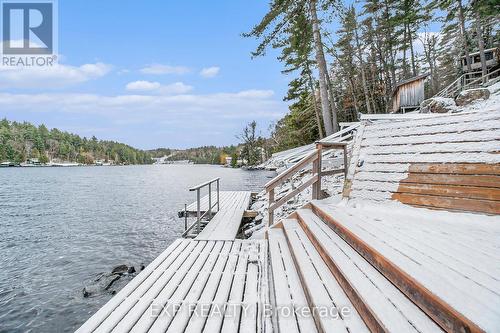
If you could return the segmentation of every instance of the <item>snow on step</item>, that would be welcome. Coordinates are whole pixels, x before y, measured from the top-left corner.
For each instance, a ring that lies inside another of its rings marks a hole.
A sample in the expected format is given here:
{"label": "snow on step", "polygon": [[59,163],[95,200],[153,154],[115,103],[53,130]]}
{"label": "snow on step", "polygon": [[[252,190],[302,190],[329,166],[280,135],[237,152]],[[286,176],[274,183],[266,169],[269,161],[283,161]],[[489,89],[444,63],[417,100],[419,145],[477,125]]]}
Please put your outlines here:
{"label": "snow on step", "polygon": [[397,145],[420,144],[430,143],[459,142],[468,142],[485,141],[498,140],[498,129],[496,130],[477,130],[473,131],[471,130],[460,132],[429,134],[425,134],[413,135],[401,138],[397,138],[405,143],[403,143],[393,138],[398,134],[396,133],[392,136],[376,138],[367,138],[362,142],[362,146],[390,146]]}
{"label": "snow on step", "polygon": [[[314,204],[351,231],[358,237],[404,271],[430,291],[463,315],[486,331],[493,332],[499,327],[500,319],[500,295],[495,292],[496,286],[489,287],[476,282],[477,276],[465,276],[462,272],[454,270],[435,260],[431,259],[432,252],[427,255],[421,252],[424,248],[417,242],[412,248],[408,246],[389,238],[383,230],[376,230],[362,217],[357,214],[355,210],[331,206],[319,202]],[[410,209],[419,211],[419,208],[407,208],[408,215],[411,216]],[[387,210],[389,206],[380,205],[380,210]],[[418,223],[413,223],[412,228],[419,228]],[[499,240],[495,240],[495,244],[500,245]],[[498,268],[498,262],[493,266]],[[440,221],[433,220],[436,224]],[[432,213],[428,216],[432,219]],[[450,241],[454,241],[451,236]]]}
{"label": "snow on step", "polygon": [[350,282],[353,289],[357,291],[367,306],[374,312],[378,319],[389,332],[442,332],[441,328],[434,323],[431,319],[416,306],[388,280],[362,257],[331,229],[317,216],[310,209],[303,209],[298,211],[299,216],[323,249],[336,266]]}
{"label": "snow on step", "polygon": [[486,113],[478,111],[460,114],[450,114],[420,119],[413,119],[382,123],[378,122],[366,124],[358,139],[360,147],[358,154],[352,160],[349,171],[350,179],[350,191],[345,193],[352,199],[366,199],[377,201],[396,200],[410,205],[453,210],[469,211],[493,214],[500,212],[500,109]]}
{"label": "snow on step", "polygon": [[449,153],[417,154],[384,155],[375,155],[367,154],[362,160],[366,163],[476,163],[481,162],[489,164],[495,164],[500,163],[500,154],[496,153],[482,152],[447,152]]}
{"label": "snow on step", "polygon": [[309,309],[306,298],[303,291],[298,274],[295,267],[283,230],[280,228],[273,228],[268,231],[269,246],[275,299],[276,307],[277,321],[279,332],[288,333],[310,332],[312,333],[317,332],[315,324],[311,316],[305,314],[300,310]]}
{"label": "snow on step", "polygon": [[310,300],[310,305],[314,309],[318,310],[315,319],[317,323],[325,333],[332,332],[369,332],[367,327],[342,289],[331,273],[321,257],[296,220],[284,220],[283,225],[296,265],[298,272],[301,277],[302,285]]}
{"label": "snow on step", "polygon": [[496,122],[496,128],[498,128],[498,120],[500,120],[500,109],[488,112],[475,111],[453,114],[436,115],[433,117],[418,119],[412,119],[386,122],[382,121],[373,123],[366,131],[367,137],[380,137],[381,133],[386,136],[390,133],[402,133],[402,135],[409,133],[424,132],[428,129],[431,129],[436,134],[436,129],[441,130],[443,125],[448,125],[454,132],[458,129],[468,130],[481,127],[483,123]]}

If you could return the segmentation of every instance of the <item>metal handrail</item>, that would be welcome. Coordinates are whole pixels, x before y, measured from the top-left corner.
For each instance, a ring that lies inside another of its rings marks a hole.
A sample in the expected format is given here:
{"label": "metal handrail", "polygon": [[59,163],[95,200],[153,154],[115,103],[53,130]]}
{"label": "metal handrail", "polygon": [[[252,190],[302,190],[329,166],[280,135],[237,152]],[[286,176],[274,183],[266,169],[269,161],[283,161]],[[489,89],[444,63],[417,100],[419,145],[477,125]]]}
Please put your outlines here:
{"label": "metal handrail", "polygon": [[[196,221],[188,228],[186,228],[187,224],[185,222],[185,230],[182,236],[186,236],[191,229],[196,225],[197,227],[197,234],[199,234],[201,230],[201,220],[207,216],[212,216],[212,209],[216,206],[218,212],[220,209],[220,177],[218,177],[213,179],[190,188],[189,191],[196,191],[197,201],[197,213],[196,217],[197,217]],[[208,210],[201,214],[201,189],[208,186],[208,195],[209,201],[208,206]],[[216,201],[214,205],[212,205],[212,184],[216,182]]]}
{"label": "metal handrail", "polygon": [[194,191],[201,188],[206,186],[212,183],[220,180],[220,177],[218,177],[213,179],[200,184],[190,188],[189,191]]}

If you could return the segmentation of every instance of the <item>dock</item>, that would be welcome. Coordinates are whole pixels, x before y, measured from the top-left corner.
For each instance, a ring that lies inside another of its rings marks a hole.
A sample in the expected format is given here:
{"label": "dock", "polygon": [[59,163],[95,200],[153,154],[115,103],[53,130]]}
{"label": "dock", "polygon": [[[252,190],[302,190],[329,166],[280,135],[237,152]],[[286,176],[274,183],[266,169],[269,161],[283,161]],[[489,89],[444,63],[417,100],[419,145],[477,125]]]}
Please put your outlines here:
{"label": "dock", "polygon": [[[179,217],[184,217],[185,221],[185,230],[182,236],[186,238],[195,238],[199,240],[235,240],[244,217],[256,216],[252,212],[248,210],[252,199],[253,193],[249,191],[220,191],[219,177],[193,187],[188,190],[192,191],[196,191],[196,200],[190,204],[185,206],[184,210],[178,212]],[[196,221],[188,227],[188,217],[196,217]],[[201,198],[201,192],[204,188],[208,188],[208,194]],[[217,187],[215,191],[212,190],[213,186]]]}
{"label": "dock", "polygon": [[[248,211],[251,201],[251,192],[247,191],[221,191],[219,199],[220,203],[217,208],[213,206],[211,212],[209,209],[209,194],[202,198],[200,202],[200,210],[198,215],[197,200],[188,205],[186,210],[179,212],[179,216],[188,217],[195,217],[200,216],[199,220],[195,221],[191,226],[187,228],[183,236],[189,238],[195,238],[199,240],[231,240],[235,239],[238,232],[244,216]],[[199,231],[198,228],[198,221],[199,223]]]}

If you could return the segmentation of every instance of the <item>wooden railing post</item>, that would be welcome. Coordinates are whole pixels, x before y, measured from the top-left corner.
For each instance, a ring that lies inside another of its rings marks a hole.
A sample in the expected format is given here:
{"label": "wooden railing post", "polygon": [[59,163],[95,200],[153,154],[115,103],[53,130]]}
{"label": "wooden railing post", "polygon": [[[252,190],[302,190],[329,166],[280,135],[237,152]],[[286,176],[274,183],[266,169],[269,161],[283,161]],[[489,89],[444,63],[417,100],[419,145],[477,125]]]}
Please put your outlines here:
{"label": "wooden railing post", "polygon": [[344,182],[347,178],[348,170],[348,159],[347,150],[347,146],[346,144],[343,148],[344,160]]}
{"label": "wooden railing post", "polygon": [[312,199],[314,200],[321,199],[321,176],[322,165],[321,161],[322,157],[322,146],[319,142],[316,146],[317,156],[316,160],[313,162],[312,173],[317,175],[317,180],[314,184],[313,182],[312,191]]}
{"label": "wooden railing post", "polygon": [[274,194],[274,188],[269,191],[268,210],[268,225],[271,226],[274,224],[274,211],[272,208],[275,199]]}

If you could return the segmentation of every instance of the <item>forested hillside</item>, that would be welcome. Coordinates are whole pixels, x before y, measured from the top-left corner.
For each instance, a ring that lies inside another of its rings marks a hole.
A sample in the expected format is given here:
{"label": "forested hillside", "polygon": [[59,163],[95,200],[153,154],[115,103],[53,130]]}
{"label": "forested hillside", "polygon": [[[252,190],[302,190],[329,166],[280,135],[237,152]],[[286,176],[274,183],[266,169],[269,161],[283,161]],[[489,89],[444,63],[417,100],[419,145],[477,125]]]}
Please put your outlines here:
{"label": "forested hillside", "polygon": [[[289,91],[284,99],[291,102],[289,113],[276,123],[272,131],[272,140],[275,151],[289,148],[308,143],[336,131],[339,122],[356,121],[358,113],[386,113],[391,111],[391,97],[394,87],[401,81],[425,73],[431,74],[426,84],[427,95],[432,96],[457,78],[463,71],[460,61],[474,52],[481,51],[481,63],[485,63],[483,50],[500,46],[500,5],[495,0],[430,0],[367,0],[354,2],[323,0],[272,0],[267,14],[244,36],[255,38],[260,42],[252,56],[264,56],[268,48],[278,49],[281,53],[278,59],[283,65],[283,73],[290,75]],[[484,64],[479,70],[485,72]]]}
{"label": "forested hillside", "polygon": [[152,162],[150,154],[121,143],[98,140],[94,137],[89,139],[81,137],[77,135],[55,129],[48,130],[44,125],[36,126],[26,122],[21,123],[17,122],[12,122],[5,119],[0,121],[0,161],[9,161],[19,163],[23,162],[30,158],[38,158],[42,163],[46,163],[52,160],[75,162],[86,164],[92,164],[97,159],[110,161],[111,160],[118,164],[147,164]]}
{"label": "forested hillside", "polygon": [[182,150],[176,149],[161,148],[148,151],[153,157],[158,157],[169,156],[168,161],[179,161],[188,160],[198,164],[225,164],[226,162],[225,157],[230,156],[238,156],[238,150],[236,146],[217,147],[215,146],[204,146],[202,147],[190,148]]}

